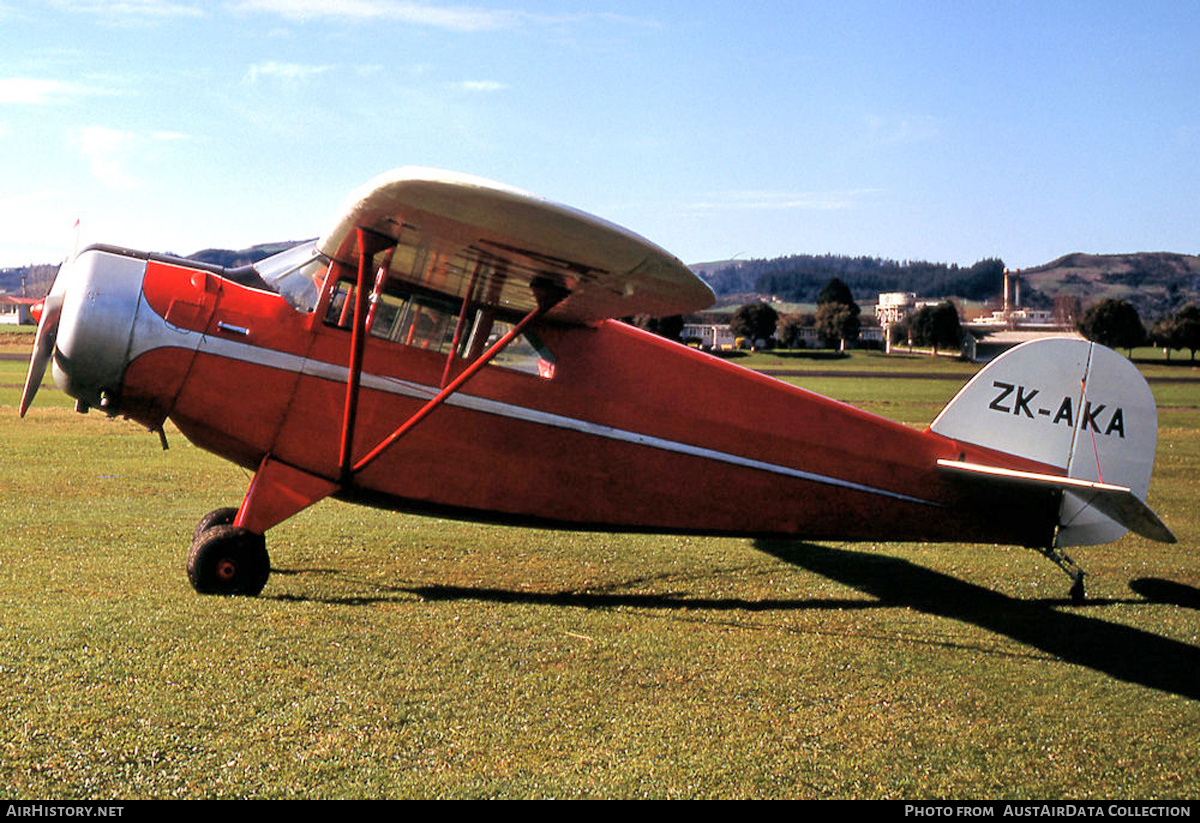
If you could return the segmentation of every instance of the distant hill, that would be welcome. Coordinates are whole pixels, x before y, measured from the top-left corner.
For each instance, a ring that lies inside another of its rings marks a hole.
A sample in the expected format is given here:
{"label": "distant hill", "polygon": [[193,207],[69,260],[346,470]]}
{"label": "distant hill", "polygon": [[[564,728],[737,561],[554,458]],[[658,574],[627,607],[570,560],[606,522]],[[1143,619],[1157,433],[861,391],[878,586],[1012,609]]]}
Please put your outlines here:
{"label": "distant hill", "polygon": [[770,259],[756,259],[697,264],[691,268],[706,280],[718,295],[755,293],[773,296],[787,302],[812,303],[825,285],[834,277],[841,279],[859,302],[873,302],[880,292],[905,291],[931,297],[954,296],[971,300],[985,300],[999,293],[1005,264],[999,259],[982,260],[969,267],[924,261],[898,261],[875,257],[828,255],[794,255]]}
{"label": "distant hill", "polygon": [[239,250],[215,249],[206,249],[187,256],[188,259],[229,268],[248,265],[297,245],[305,241],[288,241],[286,242],[266,243]]}
{"label": "distant hill", "polygon": [[37,298],[41,298],[48,291],[59,268],[58,264],[41,264],[4,269],[0,269],[0,293]]}
{"label": "distant hill", "polygon": [[1175,311],[1189,302],[1200,302],[1200,256],[1158,252],[1130,254],[1096,255],[1077,253],[1066,255],[1046,265],[1025,269],[1020,272],[1023,283],[1034,290],[1034,299],[1044,294],[1051,302],[1056,295],[1077,296],[1085,305],[1104,298],[1126,299],[1134,305],[1145,323]]}

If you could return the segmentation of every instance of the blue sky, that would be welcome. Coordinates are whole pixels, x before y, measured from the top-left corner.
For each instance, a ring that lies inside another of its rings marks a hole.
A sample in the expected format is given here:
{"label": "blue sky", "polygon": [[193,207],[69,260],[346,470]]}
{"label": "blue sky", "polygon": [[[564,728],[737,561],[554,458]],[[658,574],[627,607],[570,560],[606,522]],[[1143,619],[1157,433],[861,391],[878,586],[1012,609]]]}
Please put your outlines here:
{"label": "blue sky", "polygon": [[689,262],[824,252],[961,263],[999,256],[1011,267],[1038,265],[1067,252],[1200,251],[1200,2],[770,2],[509,0],[443,3],[432,0],[124,0],[0,1],[0,267],[58,260],[69,250],[77,217],[84,240],[180,253],[318,235],[351,189],[387,169],[408,164],[447,168],[499,180],[627,225]]}

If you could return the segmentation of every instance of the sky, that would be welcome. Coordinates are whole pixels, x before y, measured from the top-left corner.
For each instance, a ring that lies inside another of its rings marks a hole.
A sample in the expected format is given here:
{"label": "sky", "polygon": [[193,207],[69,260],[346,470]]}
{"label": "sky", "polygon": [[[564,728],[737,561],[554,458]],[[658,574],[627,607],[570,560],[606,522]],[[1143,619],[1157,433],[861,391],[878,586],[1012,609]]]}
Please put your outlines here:
{"label": "sky", "polygon": [[826,253],[956,263],[999,257],[1011,268],[1034,266],[1071,252],[1200,251],[1200,3],[1175,0],[1061,2],[710,0],[411,0],[0,0],[0,267],[59,261],[78,243],[103,242],[177,254],[320,236],[351,190],[384,171],[408,164],[444,168],[498,180],[622,224],[689,262]]}

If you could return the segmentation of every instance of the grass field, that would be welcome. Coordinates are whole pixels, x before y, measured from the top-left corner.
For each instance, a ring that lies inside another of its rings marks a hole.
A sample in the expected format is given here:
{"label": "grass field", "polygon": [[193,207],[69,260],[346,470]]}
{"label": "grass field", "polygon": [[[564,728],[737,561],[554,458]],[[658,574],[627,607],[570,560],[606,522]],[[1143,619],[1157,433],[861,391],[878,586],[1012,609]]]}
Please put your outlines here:
{"label": "grass field", "polygon": [[[1149,500],[1181,539],[1170,547],[1133,537],[1072,553],[1089,574],[1089,603],[1072,606],[1063,574],[1030,550],[975,545],[754,543],[746,540],[568,533],[491,527],[398,515],[325,501],[270,532],[273,576],[259,599],[205,598],[191,593],[182,565],[193,524],[206,510],[240,501],[248,479],[242,471],[194,448],[168,426],[171,451],[130,423],[74,414],[61,394],[45,388],[27,420],[15,416],[24,364],[0,361],[0,434],[6,447],[0,494],[0,791],[9,798],[270,797],[644,797],[1193,798],[1200,794],[1200,566],[1196,504],[1200,488],[1200,383],[1153,382],[1160,404],[1159,458]],[[815,371],[929,371],[929,379],[819,376],[786,378],[908,423],[926,424],[959,386],[971,367],[951,361],[889,360],[863,354],[836,363],[766,354],[744,360],[757,367]],[[1145,363],[1151,377],[1200,377],[1190,366]]]}

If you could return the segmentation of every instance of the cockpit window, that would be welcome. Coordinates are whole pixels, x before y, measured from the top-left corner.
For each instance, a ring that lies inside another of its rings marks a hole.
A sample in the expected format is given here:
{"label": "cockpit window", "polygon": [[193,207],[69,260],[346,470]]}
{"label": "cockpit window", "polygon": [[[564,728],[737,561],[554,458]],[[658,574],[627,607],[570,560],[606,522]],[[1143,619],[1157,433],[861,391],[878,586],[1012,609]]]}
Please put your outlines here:
{"label": "cockpit window", "polygon": [[[512,324],[496,317],[493,308],[471,307],[464,318],[460,318],[460,305],[432,295],[416,294],[393,287],[368,297],[367,327],[371,336],[406,346],[445,354],[453,351],[460,360],[474,360],[513,328]],[[555,357],[535,334],[527,330],[491,361],[493,365],[551,379],[555,372]],[[325,324],[346,330],[352,329],[356,287],[350,280],[339,280],[333,286],[325,316]]]}
{"label": "cockpit window", "polygon": [[[534,332],[526,330],[518,337],[492,361],[494,365],[539,376],[545,379],[554,378],[557,359]],[[494,317],[488,312],[480,311],[476,315],[467,349],[491,347],[513,328],[513,324]]]}
{"label": "cockpit window", "polygon": [[330,260],[315,249],[315,241],[309,241],[259,261],[254,267],[260,277],[282,296],[298,311],[309,314],[314,311],[320,295],[320,287],[329,265]]}

